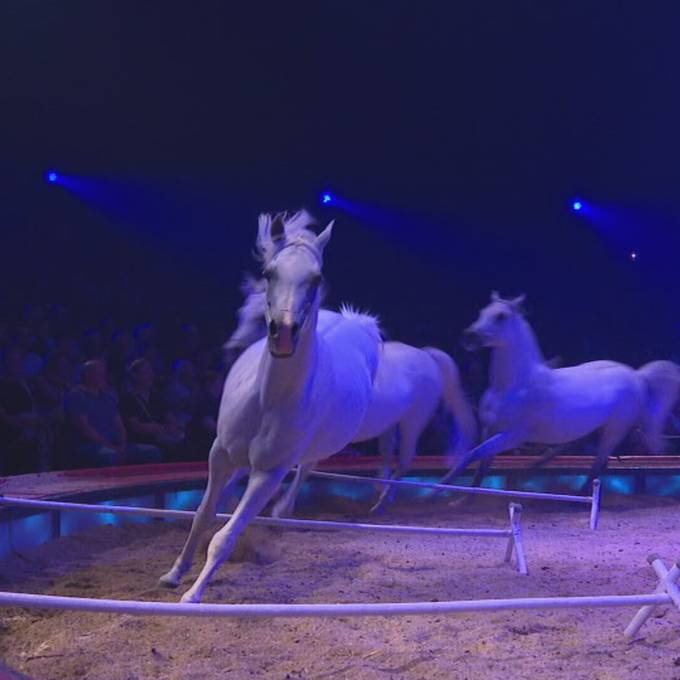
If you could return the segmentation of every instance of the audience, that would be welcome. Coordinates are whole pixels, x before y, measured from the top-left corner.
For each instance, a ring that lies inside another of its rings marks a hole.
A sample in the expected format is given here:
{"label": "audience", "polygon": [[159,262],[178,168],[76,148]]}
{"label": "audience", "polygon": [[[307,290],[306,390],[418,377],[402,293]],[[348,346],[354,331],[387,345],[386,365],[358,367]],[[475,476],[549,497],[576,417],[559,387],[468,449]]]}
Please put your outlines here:
{"label": "audience", "polygon": [[217,420],[225,376],[223,371],[211,370],[205,370],[197,396],[193,413],[189,425],[187,438],[189,452],[201,452],[209,450],[216,436]]}
{"label": "audience", "polygon": [[[165,325],[148,323],[121,325],[110,315],[93,324],[78,323],[68,309],[59,305],[30,305],[0,321],[0,475],[75,467],[116,465],[167,460],[206,460],[216,432],[220,400],[226,371],[238,354],[240,347],[220,354],[225,329],[217,326],[211,329],[191,323]],[[461,365],[464,381],[477,401],[486,387],[486,369],[482,356],[466,354]],[[668,429],[680,435],[680,404]],[[669,443],[677,447],[677,439]]]}
{"label": "audience", "polygon": [[169,450],[176,451],[185,438],[184,428],[179,418],[164,409],[161,401],[154,389],[154,374],[152,365],[147,359],[139,358],[132,362],[128,369],[128,386],[121,399],[121,412],[131,443],[152,445]]}
{"label": "audience", "polygon": [[67,395],[65,409],[67,417],[73,429],[73,446],[76,464],[80,467],[94,467],[160,461],[160,450],[155,446],[141,443],[128,445],[127,433],[118,408],[118,400],[115,394],[108,386],[106,366],[103,361],[94,359],[86,362],[81,373],[81,384],[70,391]]}
{"label": "audience", "polygon": [[76,324],[68,310],[62,306],[27,305],[11,321],[0,320],[0,475],[76,467],[105,466],[167,460],[206,460],[214,437],[224,372],[219,349],[224,331],[216,326],[208,333],[194,323],[177,324],[175,329],[148,323],[125,327],[109,315],[96,324]]}
{"label": "audience", "polygon": [[3,474],[18,474],[45,470],[49,467],[47,433],[47,421],[38,414],[34,391],[28,379],[24,377],[25,361],[25,353],[18,346],[6,350],[4,356],[4,374],[0,381],[0,439],[2,443],[0,466]]}

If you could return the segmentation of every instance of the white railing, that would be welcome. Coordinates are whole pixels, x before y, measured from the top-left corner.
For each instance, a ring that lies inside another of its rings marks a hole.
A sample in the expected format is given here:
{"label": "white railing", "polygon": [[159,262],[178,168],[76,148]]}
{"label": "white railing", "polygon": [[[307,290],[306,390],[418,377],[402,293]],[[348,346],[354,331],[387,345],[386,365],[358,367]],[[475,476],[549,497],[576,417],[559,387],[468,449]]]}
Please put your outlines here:
{"label": "white railing", "polygon": [[426,615],[511,610],[613,607],[637,606],[641,607],[624,631],[626,638],[633,639],[658,605],[674,604],[680,610],[680,592],[677,585],[680,569],[676,563],[669,572],[657,554],[648,558],[659,579],[655,593],[651,594],[491,599],[438,602],[296,604],[196,604],[70,597],[24,593],[0,592],[0,606],[139,615],[212,617],[263,617],[267,618]]}
{"label": "white railing", "polygon": [[590,528],[594,530],[598,527],[601,495],[601,483],[599,479],[594,479],[592,485],[592,495],[588,496],[514,490],[493,489],[489,488],[464,486],[407,480],[398,480],[318,471],[309,472],[309,476],[328,479],[333,479],[358,483],[385,484],[389,485],[431,489],[435,491],[452,491],[475,495],[488,495],[533,500],[548,500],[579,503],[590,505]]}
{"label": "white railing", "polygon": [[[504,538],[508,540],[504,561],[509,562],[515,552],[517,570],[522,574],[527,575],[528,571],[523,544],[521,520],[521,504],[509,503],[509,527],[505,529],[433,527],[359,523],[262,517],[257,517],[252,520],[253,524],[292,529],[303,529],[329,531],[338,530],[347,530],[407,534]],[[132,515],[168,519],[193,519],[195,512],[191,511],[114,505],[104,505],[29,499],[0,495],[0,506],[59,512],[71,511],[90,513],[107,513],[121,515]],[[216,518],[227,520],[231,518],[231,514],[219,513]]]}

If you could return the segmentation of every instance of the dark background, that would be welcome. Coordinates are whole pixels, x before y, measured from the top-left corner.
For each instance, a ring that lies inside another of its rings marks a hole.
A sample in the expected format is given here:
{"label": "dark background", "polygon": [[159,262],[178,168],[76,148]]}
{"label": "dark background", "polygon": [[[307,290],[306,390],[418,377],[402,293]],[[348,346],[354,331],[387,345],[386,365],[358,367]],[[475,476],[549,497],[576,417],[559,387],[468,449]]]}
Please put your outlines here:
{"label": "dark background", "polygon": [[[229,325],[238,302],[241,271],[254,268],[251,253],[258,211],[308,207],[323,221],[338,219],[325,264],[332,304],[345,299],[379,314],[391,337],[456,349],[459,335],[495,287],[506,295],[527,292],[529,313],[545,351],[572,361],[609,357],[636,363],[677,353],[680,338],[678,252],[679,237],[680,5],[674,2],[419,2],[400,0],[226,3],[4,0],[0,9],[0,202],[2,306],[10,315],[27,302],[63,302],[92,322],[111,315],[130,323],[158,317],[205,320]],[[319,192],[333,189],[342,200],[331,209],[319,205]],[[63,185],[45,184],[42,174],[51,167],[65,174]],[[582,215],[568,209],[575,195],[587,203]]]}

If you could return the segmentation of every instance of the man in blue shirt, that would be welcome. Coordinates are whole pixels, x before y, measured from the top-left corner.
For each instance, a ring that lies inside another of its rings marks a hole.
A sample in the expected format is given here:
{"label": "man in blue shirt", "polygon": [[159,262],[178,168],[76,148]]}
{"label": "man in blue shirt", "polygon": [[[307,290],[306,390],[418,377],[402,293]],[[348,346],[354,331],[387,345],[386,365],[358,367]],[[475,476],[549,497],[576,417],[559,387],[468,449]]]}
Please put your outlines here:
{"label": "man in blue shirt", "polygon": [[126,431],[119,412],[117,396],[108,388],[106,364],[99,360],[91,360],[84,364],[81,376],[81,384],[69,392],[66,399],[65,411],[76,435],[75,451],[78,465],[88,467],[96,467],[134,463],[157,462],[161,459],[159,448],[150,445],[136,444],[128,447]]}

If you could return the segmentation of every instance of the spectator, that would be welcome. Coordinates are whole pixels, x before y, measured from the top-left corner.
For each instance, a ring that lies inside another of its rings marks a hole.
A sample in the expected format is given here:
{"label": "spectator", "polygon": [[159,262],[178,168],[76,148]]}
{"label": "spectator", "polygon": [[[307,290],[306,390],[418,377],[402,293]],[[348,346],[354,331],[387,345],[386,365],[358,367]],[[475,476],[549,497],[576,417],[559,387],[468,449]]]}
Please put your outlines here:
{"label": "spectator", "polygon": [[123,329],[114,333],[112,339],[112,345],[108,354],[108,366],[109,374],[113,380],[114,385],[118,388],[122,387],[124,383],[126,375],[126,369],[134,357],[134,348],[131,334]]}
{"label": "spectator", "polygon": [[154,445],[163,448],[176,448],[184,439],[184,428],[171,415],[164,413],[163,409],[153,390],[154,378],[153,367],[148,360],[141,358],[131,363],[128,369],[129,387],[121,399],[121,413],[131,441],[136,444]]}
{"label": "spectator", "polygon": [[75,432],[77,463],[82,466],[102,466],[129,463],[156,462],[160,460],[160,452],[157,447],[143,444],[127,445],[127,434],[118,409],[118,402],[115,394],[108,389],[106,365],[101,360],[91,360],[84,364],[81,375],[81,384],[69,392],[66,402],[66,414]]}
{"label": "spectator", "polygon": [[2,458],[0,465],[4,474],[18,474],[46,470],[49,464],[49,454],[47,438],[46,421],[37,414],[33,390],[28,382],[23,376],[25,357],[22,349],[14,347],[6,351],[4,358],[4,375],[0,382],[0,437],[3,443]]}
{"label": "spectator", "polygon": [[54,353],[48,357],[43,373],[36,382],[35,390],[38,410],[43,417],[54,423],[64,423],[64,406],[67,394],[72,385],[73,372],[70,361],[66,355],[59,353]]}
{"label": "spectator", "polygon": [[165,393],[165,403],[168,410],[177,414],[181,418],[188,420],[195,408],[198,391],[198,387],[194,365],[192,361],[180,359],[173,364],[173,375],[167,386]]}
{"label": "spectator", "polygon": [[188,430],[187,453],[190,458],[201,460],[205,459],[215,439],[217,427],[217,420],[225,377],[223,372],[214,370],[204,371],[204,378],[197,398],[196,404]]}
{"label": "spectator", "polygon": [[21,373],[22,377],[33,378],[40,374],[42,370],[44,362],[42,357],[35,351],[36,343],[36,339],[27,325],[21,325],[16,328],[14,345],[19,349],[22,356],[22,364]]}

